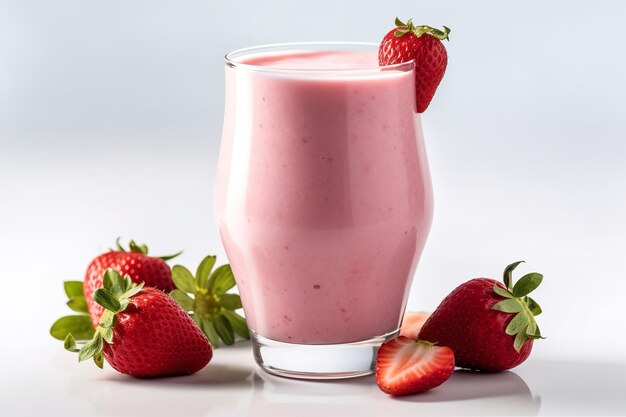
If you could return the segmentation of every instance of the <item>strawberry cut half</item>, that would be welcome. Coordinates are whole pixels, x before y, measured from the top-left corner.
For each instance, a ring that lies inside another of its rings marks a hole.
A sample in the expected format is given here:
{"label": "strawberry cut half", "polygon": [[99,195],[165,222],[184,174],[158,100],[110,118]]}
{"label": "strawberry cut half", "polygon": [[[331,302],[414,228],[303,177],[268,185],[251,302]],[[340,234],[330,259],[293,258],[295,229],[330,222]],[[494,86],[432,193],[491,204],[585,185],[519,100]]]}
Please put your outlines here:
{"label": "strawberry cut half", "polygon": [[455,365],[454,354],[450,348],[443,346],[437,346],[429,342],[411,339],[401,336],[383,344],[378,351],[376,366],[376,380],[379,387],[385,393],[396,396],[412,394],[429,390],[443,384],[451,375],[454,371]]}

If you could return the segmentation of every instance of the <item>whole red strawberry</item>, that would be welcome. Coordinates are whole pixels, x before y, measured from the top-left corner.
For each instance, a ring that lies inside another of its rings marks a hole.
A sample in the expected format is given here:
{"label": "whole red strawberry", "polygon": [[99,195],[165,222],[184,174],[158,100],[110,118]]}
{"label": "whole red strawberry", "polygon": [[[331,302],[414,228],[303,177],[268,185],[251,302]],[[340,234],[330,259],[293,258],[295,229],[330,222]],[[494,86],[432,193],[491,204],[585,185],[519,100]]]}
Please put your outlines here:
{"label": "whole red strawberry", "polygon": [[422,113],[427,109],[444,75],[447,65],[447,52],[441,40],[448,39],[450,29],[444,26],[443,31],[424,25],[414,26],[411,18],[405,23],[396,18],[395,22],[396,27],[386,34],[379,47],[379,65],[391,65],[415,60],[416,94],[417,113]]}
{"label": "whole red strawberry", "polygon": [[123,274],[128,275],[134,283],[145,283],[146,286],[153,287],[166,292],[171,292],[175,287],[172,279],[171,268],[164,262],[180,254],[162,257],[152,257],[147,255],[149,249],[144,245],[138,245],[131,239],[130,246],[130,251],[126,251],[119,243],[119,238],[117,242],[117,249],[98,256],[88,265],[83,284],[83,290],[89,313],[94,327],[96,327],[104,309],[93,300],[93,292],[97,289],[102,287],[104,273],[109,267]]}
{"label": "whole red strawberry", "polygon": [[104,275],[104,288],[97,289],[94,293],[94,300],[105,309],[93,338],[78,350],[71,332],[65,340],[65,349],[79,353],[79,362],[92,358],[98,366],[102,367],[104,358],[117,371],[137,377],[151,377],[192,374],[203,368],[212,359],[212,349],[206,337],[186,312],[167,294],[157,289],[134,284],[128,274],[124,278],[113,269],[108,269]]}
{"label": "whole red strawberry", "polygon": [[534,317],[542,312],[540,306],[527,295],[539,286],[543,278],[541,274],[535,272],[524,275],[514,286],[511,276],[514,269],[523,261],[519,261],[507,266],[504,272],[504,285],[496,280],[483,278],[473,279],[461,285],[448,295],[424,324],[418,336],[420,339],[450,347],[454,353],[457,366],[482,371],[503,371],[514,367],[526,360],[531,351],[534,339],[542,338]]}

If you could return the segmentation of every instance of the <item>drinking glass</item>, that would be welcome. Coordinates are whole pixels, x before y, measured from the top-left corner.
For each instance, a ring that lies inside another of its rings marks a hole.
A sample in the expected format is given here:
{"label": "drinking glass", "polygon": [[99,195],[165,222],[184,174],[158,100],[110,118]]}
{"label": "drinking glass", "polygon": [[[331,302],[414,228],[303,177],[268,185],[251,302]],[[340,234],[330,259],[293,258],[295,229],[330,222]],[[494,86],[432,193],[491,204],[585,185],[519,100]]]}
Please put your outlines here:
{"label": "drinking glass", "polygon": [[[377,349],[385,341],[397,335],[413,276],[432,222],[432,189],[419,114],[415,110],[415,75],[413,62],[380,67],[376,62],[376,44],[327,42],[272,45],[241,49],[225,55],[225,113],[217,176],[215,209],[220,235],[237,282],[252,341],[254,357],[262,369],[280,376],[324,379],[354,377],[373,373]],[[289,63],[269,65],[276,56],[290,56]],[[324,56],[334,57],[326,64]]]}

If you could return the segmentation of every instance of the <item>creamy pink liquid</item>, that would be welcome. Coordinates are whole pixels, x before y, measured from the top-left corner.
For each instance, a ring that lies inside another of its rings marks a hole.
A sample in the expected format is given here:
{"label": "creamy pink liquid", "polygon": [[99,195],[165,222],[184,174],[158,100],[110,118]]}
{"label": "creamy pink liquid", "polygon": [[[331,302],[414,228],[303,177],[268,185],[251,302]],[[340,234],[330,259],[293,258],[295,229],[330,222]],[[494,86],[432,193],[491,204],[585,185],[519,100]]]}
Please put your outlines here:
{"label": "creamy pink liquid", "polygon": [[329,51],[275,54],[244,58],[239,62],[260,67],[226,67],[226,96],[225,119],[217,181],[216,210],[220,233],[237,281],[249,327],[259,335],[275,340],[294,343],[325,344],[361,341],[392,332],[398,328],[413,275],[430,227],[432,216],[432,193],[419,116],[415,114],[415,86],[413,70],[350,72],[344,68],[376,67],[375,52],[335,52]]}

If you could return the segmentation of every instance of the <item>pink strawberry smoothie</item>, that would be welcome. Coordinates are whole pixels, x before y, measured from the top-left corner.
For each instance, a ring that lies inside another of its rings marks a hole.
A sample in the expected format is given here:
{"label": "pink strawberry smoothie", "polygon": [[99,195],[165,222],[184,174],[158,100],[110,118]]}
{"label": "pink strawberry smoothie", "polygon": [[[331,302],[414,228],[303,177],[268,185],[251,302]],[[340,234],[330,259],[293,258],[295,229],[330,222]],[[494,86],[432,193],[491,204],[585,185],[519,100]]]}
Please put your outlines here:
{"label": "pink strawberry smoothie", "polygon": [[227,62],[225,120],[219,160],[215,205],[220,234],[237,281],[249,327],[255,334],[278,341],[305,344],[331,344],[361,341],[398,331],[414,272],[430,228],[432,216],[432,192],[419,114],[415,114],[415,81],[411,63],[379,70],[375,51],[336,51],[328,50],[245,55]]}

